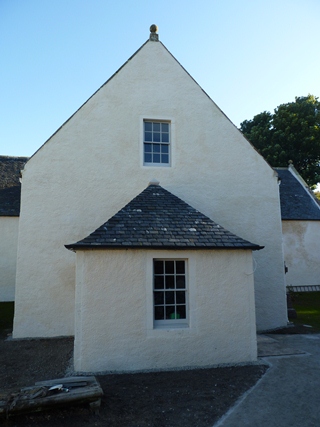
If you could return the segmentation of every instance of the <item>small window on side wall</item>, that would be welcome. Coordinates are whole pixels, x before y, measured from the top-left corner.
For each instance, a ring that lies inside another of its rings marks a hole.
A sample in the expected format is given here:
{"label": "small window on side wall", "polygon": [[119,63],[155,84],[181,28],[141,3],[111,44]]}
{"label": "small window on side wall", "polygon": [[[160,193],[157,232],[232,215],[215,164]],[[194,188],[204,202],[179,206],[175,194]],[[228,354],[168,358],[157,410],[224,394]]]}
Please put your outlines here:
{"label": "small window on side wall", "polygon": [[154,269],[153,276],[154,283],[153,287],[154,301],[154,323],[155,327],[185,327],[188,325],[187,300],[187,282],[186,261],[178,259],[154,259],[153,264]]}
{"label": "small window on side wall", "polygon": [[153,121],[145,120],[144,123],[144,133],[143,131],[144,145],[143,153],[144,159],[144,165],[151,166],[170,166],[170,122],[164,121]]}

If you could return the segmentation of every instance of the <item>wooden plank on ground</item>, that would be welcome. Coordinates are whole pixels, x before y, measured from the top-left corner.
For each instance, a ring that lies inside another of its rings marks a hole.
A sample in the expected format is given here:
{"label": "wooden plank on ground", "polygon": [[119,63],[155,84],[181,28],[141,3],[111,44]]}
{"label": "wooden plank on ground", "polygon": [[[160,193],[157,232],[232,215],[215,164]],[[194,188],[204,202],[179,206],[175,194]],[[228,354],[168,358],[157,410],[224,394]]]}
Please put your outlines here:
{"label": "wooden plank on ground", "polygon": [[[103,392],[99,383],[94,376],[89,377],[73,377],[63,378],[40,382],[36,382],[35,386],[22,388],[17,392],[8,394],[5,399],[1,395],[0,404],[0,414],[8,415],[22,413],[40,411],[56,407],[77,405],[79,404],[88,403],[95,409],[100,406],[101,398]],[[50,387],[61,384],[64,389],[49,391]]]}

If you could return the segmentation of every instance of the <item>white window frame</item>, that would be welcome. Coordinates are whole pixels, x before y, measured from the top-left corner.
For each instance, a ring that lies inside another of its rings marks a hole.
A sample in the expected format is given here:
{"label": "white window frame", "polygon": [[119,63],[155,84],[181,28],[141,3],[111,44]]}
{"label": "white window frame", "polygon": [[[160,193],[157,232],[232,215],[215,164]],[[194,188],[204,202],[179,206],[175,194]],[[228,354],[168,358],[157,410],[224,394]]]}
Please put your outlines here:
{"label": "white window frame", "polygon": [[[152,285],[153,299],[153,324],[155,329],[168,328],[185,328],[189,326],[189,313],[188,290],[188,264],[187,259],[183,258],[164,258],[158,257],[153,259]],[[182,292],[182,290],[185,294],[185,303],[180,305],[185,305],[186,317],[182,319],[169,319],[155,320],[155,309],[156,305],[155,300],[155,293],[159,292],[159,293],[163,292],[165,297],[165,292],[175,292],[175,302],[172,304],[166,304],[164,300],[164,308],[168,306],[177,308],[180,304],[176,303],[176,292]],[[155,287],[155,281],[156,276],[163,276],[165,281],[165,276],[174,276],[174,282],[176,285],[176,278],[180,276],[184,276],[185,280],[185,284],[184,288],[177,288],[175,285],[174,288],[166,289],[165,286],[161,289]],[[165,263],[167,261],[173,261],[175,266],[174,273],[166,273],[164,270],[163,274],[156,274],[154,267],[156,261],[160,261]],[[184,261],[184,273],[176,273],[176,261]]]}
{"label": "white window frame", "polygon": [[[140,135],[141,147],[141,158],[143,167],[162,168],[162,167],[167,168],[173,166],[173,150],[174,128],[174,121],[172,118],[164,117],[159,118],[159,117],[142,116],[141,119]],[[163,163],[145,162],[145,144],[150,142],[145,140],[145,122],[160,123],[167,123],[169,126],[169,140],[168,144],[160,141],[159,144],[167,145],[168,147],[169,163]]]}

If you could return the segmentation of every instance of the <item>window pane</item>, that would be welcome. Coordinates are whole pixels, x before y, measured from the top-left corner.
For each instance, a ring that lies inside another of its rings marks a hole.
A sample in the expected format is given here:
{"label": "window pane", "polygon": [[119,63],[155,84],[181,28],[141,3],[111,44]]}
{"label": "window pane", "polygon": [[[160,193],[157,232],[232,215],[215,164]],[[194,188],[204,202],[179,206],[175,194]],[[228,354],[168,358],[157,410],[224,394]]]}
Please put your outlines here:
{"label": "window pane", "polygon": [[176,273],[179,274],[184,274],[185,272],[185,262],[183,261],[176,261]]}
{"label": "window pane", "polygon": [[162,136],[162,142],[168,143],[169,141],[169,134],[165,133],[163,133]]}
{"label": "window pane", "polygon": [[147,163],[151,163],[152,161],[152,154],[150,153],[145,153],[144,158],[144,162]]}
{"label": "window pane", "polygon": [[176,279],[176,288],[185,288],[185,276],[177,276]]}
{"label": "window pane", "polygon": [[161,123],[161,131],[164,132],[168,132],[169,130],[169,124],[167,123]]}
{"label": "window pane", "polygon": [[182,306],[178,306],[176,307],[177,315],[178,313],[181,319],[186,319],[186,306],[184,305],[180,305]]}
{"label": "window pane", "polygon": [[152,133],[150,132],[145,132],[145,141],[152,142]]}
{"label": "window pane", "polygon": [[168,291],[170,292],[165,292],[165,303],[168,304],[173,304],[175,303],[174,298],[174,296],[175,292],[173,291]]}
{"label": "window pane", "polygon": [[165,273],[168,274],[173,274],[174,272],[174,261],[165,261]]}
{"label": "window pane", "polygon": [[161,145],[161,152],[164,154],[168,154],[169,150],[169,146],[165,144]]}
{"label": "window pane", "polygon": [[164,262],[162,261],[154,261],[154,266],[155,274],[163,274],[164,272]]}
{"label": "window pane", "polygon": [[169,159],[168,154],[162,154],[161,157],[161,163],[165,163],[165,164],[169,163]]}
{"label": "window pane", "polygon": [[[144,163],[150,163],[162,165],[170,165],[170,155],[169,150],[170,136],[169,132],[170,128],[170,124],[169,123],[146,121],[144,123],[144,141],[145,145],[144,150]],[[145,155],[152,153],[152,157]],[[154,143],[156,144],[149,144]]]}
{"label": "window pane", "polygon": [[162,276],[155,276],[154,283],[155,281],[154,285],[154,288],[157,289],[164,289],[164,277]]}
{"label": "window pane", "polygon": [[173,275],[171,276],[167,276],[165,277],[166,285],[166,289],[174,289],[174,277]]}
{"label": "window pane", "polygon": [[163,305],[164,303],[164,292],[154,292],[154,301],[155,305]]}
{"label": "window pane", "polygon": [[164,314],[164,307],[158,306],[159,307],[155,307],[154,313],[155,317],[155,320],[163,320],[165,319]]}
{"label": "window pane", "polygon": [[180,314],[175,311],[176,312],[171,313],[170,315],[170,319],[178,319],[180,318]]}
{"label": "window pane", "polygon": [[166,317],[164,318],[168,319],[175,318],[174,315],[175,317],[175,310],[174,306],[167,306],[166,309]]}
{"label": "window pane", "polygon": [[183,291],[179,291],[177,292],[176,293],[176,303],[179,304],[185,304],[185,292]]}

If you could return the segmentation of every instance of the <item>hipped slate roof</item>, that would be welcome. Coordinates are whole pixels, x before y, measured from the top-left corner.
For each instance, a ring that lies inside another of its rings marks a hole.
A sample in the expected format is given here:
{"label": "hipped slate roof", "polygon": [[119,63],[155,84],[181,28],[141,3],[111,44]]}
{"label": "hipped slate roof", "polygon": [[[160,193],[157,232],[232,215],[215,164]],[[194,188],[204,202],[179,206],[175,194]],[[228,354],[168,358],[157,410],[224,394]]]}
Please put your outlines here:
{"label": "hipped slate roof", "polygon": [[0,156],[0,216],[19,216],[20,210],[20,201],[21,185],[19,180],[20,176],[20,172],[23,168],[28,159],[27,157],[20,157]]}
{"label": "hipped slate roof", "polygon": [[281,181],[280,186],[280,194],[281,214],[282,220],[320,220],[320,208],[311,191],[308,187],[304,187],[300,181],[293,174],[290,170],[281,168],[275,168]]}
{"label": "hipped slate roof", "polygon": [[263,248],[239,237],[226,230],[204,215],[159,185],[149,185],[148,187],[105,223],[86,238],[74,244],[66,245],[66,248],[71,249],[128,248],[186,249],[190,248],[197,249],[245,249],[258,250]]}

